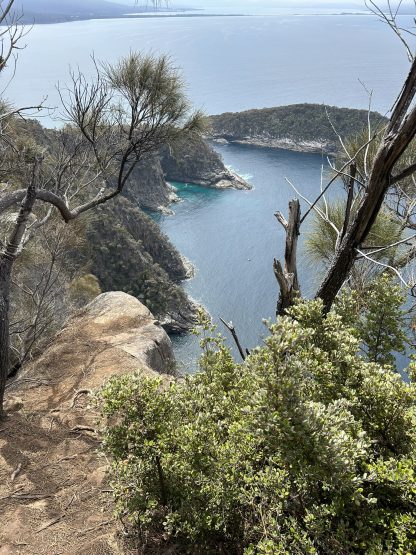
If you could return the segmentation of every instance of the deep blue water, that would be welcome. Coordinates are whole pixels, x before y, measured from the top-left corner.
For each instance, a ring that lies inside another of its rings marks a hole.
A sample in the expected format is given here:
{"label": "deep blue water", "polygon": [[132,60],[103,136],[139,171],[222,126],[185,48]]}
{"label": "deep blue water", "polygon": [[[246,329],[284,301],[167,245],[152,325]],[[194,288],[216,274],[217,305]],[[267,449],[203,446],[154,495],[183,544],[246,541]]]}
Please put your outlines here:
{"label": "deep blue water", "polygon": [[[52,109],[60,104],[55,85],[67,82],[69,66],[79,67],[88,74],[92,66],[90,56],[93,52],[96,59],[112,61],[134,49],[169,54],[183,73],[190,100],[210,114],[302,102],[314,102],[365,109],[368,105],[368,89],[373,91],[373,108],[385,113],[395,100],[408,69],[408,62],[399,42],[388,29],[374,18],[362,15],[311,15],[306,9],[300,16],[285,12],[251,17],[171,18],[87,21],[53,25],[34,26],[26,38],[27,48],[20,51],[16,75],[8,85],[8,75],[1,73],[1,84],[10,100],[17,106],[35,105],[46,96],[45,105]],[[283,255],[284,235],[273,214],[278,209],[285,211],[293,193],[283,178],[289,176],[307,196],[314,197],[319,189],[322,160],[321,156],[238,146],[217,146],[226,163],[250,179],[256,189],[250,192],[211,190],[181,185],[179,189],[183,202],[175,206],[175,217],[159,216],[162,227],[178,247],[197,267],[197,277],[184,285],[189,294],[206,306],[214,318],[222,317],[235,323],[243,344],[249,348],[257,344],[266,331],[261,319],[273,316],[278,288],[272,270],[273,257]],[[196,341],[189,336],[175,340],[177,358],[193,365],[197,354]],[[316,283],[317,270],[302,257],[301,276],[304,295],[312,294]],[[45,125],[55,125],[48,111],[42,120]],[[411,17],[403,18],[403,25],[411,25]]]}
{"label": "deep blue water", "polygon": [[[219,316],[235,324],[244,347],[251,348],[257,346],[267,331],[262,319],[274,318],[278,290],[272,267],[274,257],[283,258],[285,234],[273,213],[278,209],[286,213],[289,200],[296,195],[285,180],[286,175],[309,198],[314,198],[319,192],[322,164],[327,168],[326,160],[319,155],[235,145],[215,146],[226,163],[246,177],[254,187],[253,191],[217,190],[176,183],[182,202],[173,206],[175,216],[156,216],[162,229],[184,255],[188,257],[197,269],[196,278],[183,283],[188,294],[206,307],[217,324]],[[193,336],[174,337],[177,360],[187,369],[192,369],[199,352],[197,339]],[[301,258],[300,277],[305,295],[313,294],[318,276],[317,269],[308,262],[301,245],[299,254]],[[220,331],[226,332],[220,323]]]}
{"label": "deep blue water", "polygon": [[[52,108],[59,105],[59,97],[55,88],[56,82],[67,83],[69,66],[78,67],[87,72],[93,68],[90,57],[93,52],[96,59],[112,61],[133,49],[170,54],[175,64],[181,68],[191,100],[209,114],[301,102],[315,102],[350,107],[368,107],[368,96],[360,80],[373,92],[373,107],[383,112],[389,109],[397,94],[408,67],[406,56],[397,38],[382,24],[373,17],[362,15],[309,15],[304,11],[304,16],[283,14],[270,16],[234,17],[134,19],[130,20],[96,20],[50,25],[36,25],[25,38],[27,48],[20,51],[16,75],[5,93],[18,105],[31,106],[47,96],[46,105]],[[405,17],[402,23],[411,25],[411,17]],[[2,74],[2,84],[6,84],[7,76]],[[45,123],[50,124],[50,118],[45,116]]]}

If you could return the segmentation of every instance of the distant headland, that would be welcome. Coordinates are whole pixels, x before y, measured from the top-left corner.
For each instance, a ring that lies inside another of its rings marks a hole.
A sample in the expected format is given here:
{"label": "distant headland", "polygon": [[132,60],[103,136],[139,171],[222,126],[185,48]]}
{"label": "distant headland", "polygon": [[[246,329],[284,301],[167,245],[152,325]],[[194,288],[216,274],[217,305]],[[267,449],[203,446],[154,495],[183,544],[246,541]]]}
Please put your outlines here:
{"label": "distant headland", "polygon": [[[323,152],[329,154],[335,154],[339,149],[339,141],[338,136],[352,136],[361,132],[368,125],[368,111],[348,108],[342,108],[317,104],[296,104],[292,105],[260,109],[255,109],[234,113],[225,113],[209,117],[211,127],[210,138],[220,142],[228,142],[303,152]],[[383,125],[385,118],[376,112],[371,112],[372,125]]]}

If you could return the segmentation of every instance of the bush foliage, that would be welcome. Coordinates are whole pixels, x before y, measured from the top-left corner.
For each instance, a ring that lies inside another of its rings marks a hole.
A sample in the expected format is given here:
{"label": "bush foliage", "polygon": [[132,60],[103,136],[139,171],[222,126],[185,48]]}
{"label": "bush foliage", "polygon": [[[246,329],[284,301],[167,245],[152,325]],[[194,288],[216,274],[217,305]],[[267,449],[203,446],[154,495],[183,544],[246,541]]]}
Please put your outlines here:
{"label": "bush foliage", "polygon": [[[182,553],[224,553],[249,555],[318,554],[410,554],[416,552],[416,498],[415,459],[416,389],[412,382],[403,381],[391,365],[370,362],[371,345],[360,355],[363,332],[371,344],[376,323],[371,314],[374,304],[370,301],[358,327],[351,323],[358,310],[354,298],[344,298],[327,316],[323,316],[321,301],[302,301],[270,327],[270,336],[241,364],[237,364],[220,336],[204,320],[202,328],[200,372],[168,384],[161,378],[149,378],[139,373],[110,380],[102,392],[103,414],[107,420],[104,445],[112,460],[112,482],[118,515],[135,528],[146,553],[151,553],[153,538],[175,544]],[[380,352],[403,340],[399,328],[378,338]],[[394,287],[385,282],[376,287],[392,288],[397,302],[390,311],[398,310],[399,297]]]}

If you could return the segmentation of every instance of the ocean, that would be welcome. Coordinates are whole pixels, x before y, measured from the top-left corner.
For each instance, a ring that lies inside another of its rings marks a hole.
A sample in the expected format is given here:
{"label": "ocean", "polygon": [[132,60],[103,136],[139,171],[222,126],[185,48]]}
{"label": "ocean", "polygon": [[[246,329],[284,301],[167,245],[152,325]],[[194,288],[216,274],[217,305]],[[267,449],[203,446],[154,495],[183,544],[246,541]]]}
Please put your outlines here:
{"label": "ocean", "polygon": [[[197,108],[202,108],[209,114],[303,102],[312,102],[365,109],[369,102],[368,91],[373,91],[372,106],[383,113],[387,111],[396,97],[408,69],[408,62],[400,42],[387,27],[373,17],[365,15],[311,15],[306,12],[301,15],[242,16],[238,17],[181,17],[97,20],[48,25],[35,25],[25,38],[26,48],[20,51],[15,76],[7,87],[8,75],[1,75],[6,96],[18,106],[32,106],[46,97],[46,105],[52,109],[60,106],[56,84],[63,86],[68,80],[69,68],[79,68],[89,74],[93,68],[91,54],[98,60],[112,61],[132,50],[169,54],[181,71],[188,88],[189,96]],[[50,125],[50,114],[44,117],[45,124]],[[411,20],[409,16],[403,19],[406,25]]]}
{"label": "ocean", "polygon": [[[285,240],[284,232],[274,215],[278,209],[287,214],[288,202],[296,195],[285,179],[285,175],[308,197],[313,198],[319,190],[322,170],[328,176],[328,167],[326,158],[318,154],[310,154],[229,144],[215,146],[225,163],[247,179],[254,186],[252,191],[218,190],[186,184],[174,183],[183,202],[172,206],[175,214],[171,216],[159,215],[154,216],[164,231],[178,248],[196,267],[196,276],[191,280],[184,282],[184,287],[190,296],[206,308],[223,334],[227,333],[218,318],[233,322],[244,347],[250,349],[260,344],[267,331],[265,321],[274,319],[278,293],[278,287],[273,270],[273,258],[283,259]],[[172,337],[179,370],[183,372],[193,372],[199,353],[198,338],[192,335]],[[303,295],[312,296],[322,274],[303,248],[302,234],[299,251],[299,268]],[[336,196],[339,192],[339,185],[334,185],[331,195]],[[302,210],[306,211],[306,205],[302,201]],[[303,231],[309,227],[307,219]]]}
{"label": "ocean", "polygon": [[[35,26],[26,37],[27,47],[20,52],[15,76],[8,85],[7,76],[2,76],[6,96],[17,106],[31,106],[44,99],[50,110],[43,115],[42,122],[49,127],[57,123],[52,119],[59,114],[59,97],[55,84],[63,86],[68,79],[69,68],[79,68],[89,74],[92,67],[91,54],[98,60],[112,61],[132,50],[169,54],[182,73],[192,102],[210,114],[304,102],[313,102],[355,108],[368,108],[371,91],[372,108],[385,114],[393,104],[408,70],[408,63],[404,51],[396,37],[381,23],[369,15],[337,14],[328,11],[317,14],[304,11],[297,15],[286,12],[270,15],[102,20]],[[220,191],[176,183],[182,202],[174,206],[175,216],[156,216],[161,226],[181,252],[196,265],[197,276],[183,285],[189,294],[208,309],[216,322],[220,317],[234,322],[244,347],[251,348],[259,343],[267,332],[263,319],[273,318],[278,290],[272,268],[273,258],[283,256],[284,236],[274,216],[276,210],[286,211],[288,202],[293,193],[283,177],[288,176],[308,197],[314,197],[319,190],[322,167],[327,171],[326,158],[318,155],[233,145],[215,145],[226,164],[246,177],[254,186],[253,191]],[[176,357],[182,370],[193,371],[198,354],[197,341],[192,335],[174,339]],[[319,272],[300,249],[302,293],[311,296],[316,286]]]}

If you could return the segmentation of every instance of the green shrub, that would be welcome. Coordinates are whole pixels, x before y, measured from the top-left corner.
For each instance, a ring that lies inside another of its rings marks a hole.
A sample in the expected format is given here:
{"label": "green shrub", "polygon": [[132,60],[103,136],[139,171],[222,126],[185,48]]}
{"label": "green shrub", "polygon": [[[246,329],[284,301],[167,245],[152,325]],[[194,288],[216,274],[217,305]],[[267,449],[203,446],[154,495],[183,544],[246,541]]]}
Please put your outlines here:
{"label": "green shrub", "polygon": [[235,363],[228,349],[207,322],[203,322],[202,355],[199,373],[171,383],[137,374],[110,379],[101,396],[103,414],[108,422],[104,439],[105,452],[112,457],[111,474],[117,513],[137,531],[145,553],[151,553],[153,540],[175,543],[184,553],[265,555],[302,554],[408,554],[416,552],[416,481],[414,471],[415,457],[416,391],[413,383],[406,383],[388,367],[366,360],[359,355],[360,338],[346,316],[346,309],[333,310],[324,318],[320,301],[299,302],[292,310],[290,317],[279,318],[270,328],[270,337],[241,364]]}

